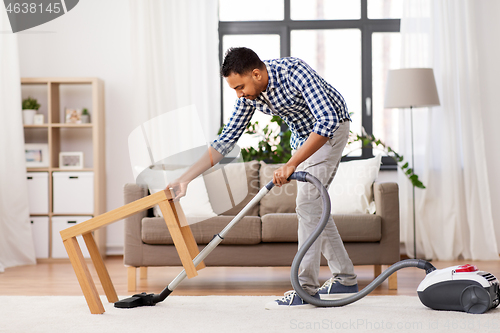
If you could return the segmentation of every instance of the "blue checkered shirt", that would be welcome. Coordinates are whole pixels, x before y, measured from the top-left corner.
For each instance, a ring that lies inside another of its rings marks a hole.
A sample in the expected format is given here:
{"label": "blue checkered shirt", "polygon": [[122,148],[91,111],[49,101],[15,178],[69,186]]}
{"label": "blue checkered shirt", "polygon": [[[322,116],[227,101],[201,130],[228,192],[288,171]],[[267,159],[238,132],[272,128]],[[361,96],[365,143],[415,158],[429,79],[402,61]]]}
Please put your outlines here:
{"label": "blue checkered shirt", "polygon": [[234,112],[220,135],[211,143],[212,147],[224,156],[231,151],[246,128],[256,110],[269,115],[278,115],[285,121],[292,133],[290,145],[292,149],[298,149],[305,142],[311,131],[325,137],[332,138],[341,121],[350,120],[346,104],[340,93],[315,72],[312,68],[303,61],[297,58],[283,58],[264,61],[267,69],[269,79],[266,93],[274,111],[268,105],[262,93],[254,100],[243,98],[237,99]]}

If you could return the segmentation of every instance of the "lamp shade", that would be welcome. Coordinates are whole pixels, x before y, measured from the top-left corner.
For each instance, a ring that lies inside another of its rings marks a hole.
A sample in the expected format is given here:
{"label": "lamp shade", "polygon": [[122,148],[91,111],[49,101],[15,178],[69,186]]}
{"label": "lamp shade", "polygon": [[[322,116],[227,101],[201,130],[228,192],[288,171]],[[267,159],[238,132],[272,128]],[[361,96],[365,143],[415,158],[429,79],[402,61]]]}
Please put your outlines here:
{"label": "lamp shade", "polygon": [[388,73],[385,100],[385,108],[391,108],[421,107],[428,106],[436,106],[440,104],[433,72],[432,68],[408,68],[404,69],[390,70]]}

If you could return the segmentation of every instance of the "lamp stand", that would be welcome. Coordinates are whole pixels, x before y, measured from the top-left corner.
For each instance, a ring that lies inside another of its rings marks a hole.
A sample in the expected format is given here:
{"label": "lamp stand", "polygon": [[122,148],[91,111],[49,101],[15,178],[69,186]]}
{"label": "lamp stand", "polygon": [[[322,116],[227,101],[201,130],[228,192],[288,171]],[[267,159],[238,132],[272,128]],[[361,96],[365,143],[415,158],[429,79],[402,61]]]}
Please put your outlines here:
{"label": "lamp stand", "polygon": [[[415,186],[412,181],[412,197],[413,203],[412,201],[413,215],[413,226],[414,254],[414,258],[417,259],[416,242],[416,220],[415,199]],[[412,106],[410,106],[410,110],[411,130],[411,138],[412,160],[412,168],[413,172],[415,172],[414,153],[413,130],[413,113]]]}

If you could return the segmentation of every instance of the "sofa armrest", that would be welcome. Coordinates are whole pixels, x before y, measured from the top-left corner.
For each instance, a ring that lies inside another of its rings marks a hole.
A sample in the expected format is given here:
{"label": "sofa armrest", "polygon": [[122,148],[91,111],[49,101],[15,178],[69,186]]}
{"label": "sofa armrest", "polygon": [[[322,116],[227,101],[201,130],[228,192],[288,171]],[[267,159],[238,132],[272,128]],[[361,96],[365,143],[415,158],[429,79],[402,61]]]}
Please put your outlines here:
{"label": "sofa armrest", "polygon": [[400,236],[399,203],[399,192],[398,184],[393,182],[380,183],[376,182],[373,186],[374,198],[376,205],[376,214],[382,217],[382,236],[380,241],[382,250],[385,253],[381,253],[381,258],[391,258],[391,261],[396,262],[400,260]]}
{"label": "sofa armrest", "polygon": [[[142,249],[143,243],[141,237],[141,221],[147,214],[147,210],[146,210],[130,216],[124,219],[125,224],[124,237],[124,264],[137,267],[140,266],[142,259]],[[124,185],[124,205],[142,198],[148,195],[148,191],[147,187],[129,183]]]}

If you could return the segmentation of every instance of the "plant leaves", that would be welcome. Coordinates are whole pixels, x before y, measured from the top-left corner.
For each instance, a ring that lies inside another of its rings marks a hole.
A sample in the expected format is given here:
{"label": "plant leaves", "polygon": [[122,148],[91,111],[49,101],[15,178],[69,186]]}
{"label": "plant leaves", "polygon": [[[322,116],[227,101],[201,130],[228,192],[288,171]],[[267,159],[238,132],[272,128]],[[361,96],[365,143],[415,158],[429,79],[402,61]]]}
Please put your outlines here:
{"label": "plant leaves", "polygon": [[[352,144],[356,142],[361,142],[363,148],[374,145],[383,147],[383,151],[389,156],[393,158],[396,162],[398,166],[409,179],[415,187],[424,189],[426,188],[423,183],[419,180],[417,175],[415,175],[413,169],[409,167],[409,163],[404,161],[404,156],[400,155],[389,146],[385,145],[380,139],[376,139],[374,135],[368,135],[363,127],[362,130],[362,135],[357,134],[350,131],[349,138],[347,144],[348,145]],[[353,151],[354,150],[350,150],[349,153]]]}

